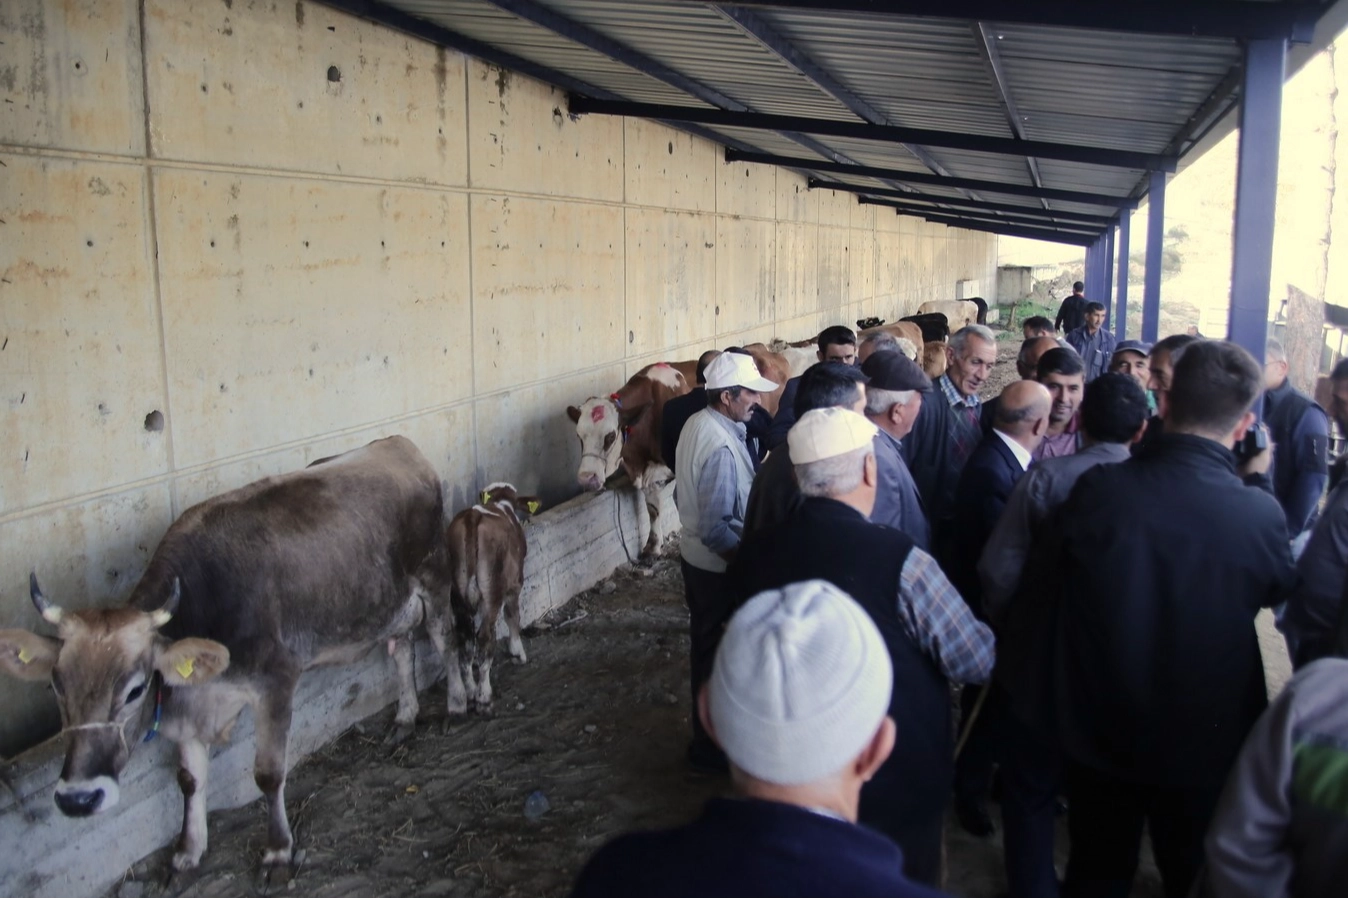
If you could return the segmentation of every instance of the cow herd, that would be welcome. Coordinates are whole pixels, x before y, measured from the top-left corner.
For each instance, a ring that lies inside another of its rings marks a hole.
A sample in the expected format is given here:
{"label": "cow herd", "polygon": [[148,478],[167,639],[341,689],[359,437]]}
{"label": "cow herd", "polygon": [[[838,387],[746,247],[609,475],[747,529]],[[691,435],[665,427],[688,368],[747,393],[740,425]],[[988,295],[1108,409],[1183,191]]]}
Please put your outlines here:
{"label": "cow herd", "polygon": [[138,742],[162,735],[178,745],[184,809],[181,836],[172,863],[176,871],[195,867],[207,845],[206,808],[209,747],[226,741],[244,706],[252,706],[256,732],[254,778],[268,805],[265,864],[289,864],[294,846],[284,800],[287,745],[295,689],[303,671],[322,665],[349,663],[376,647],[386,647],[397,668],[400,693],[391,742],[410,736],[419,710],[413,675],[413,638],[423,626],[445,662],[449,714],[491,704],[490,669],[497,617],[504,610],[512,655],[524,662],[519,606],[526,544],[521,521],[539,507],[508,484],[494,484],[445,527],[442,483],[435,469],[411,441],[396,435],[285,475],[265,479],[192,506],[171,525],[124,608],[67,611],[47,599],[32,575],[30,594],[43,619],[58,629],[55,639],[21,630],[0,630],[0,669],[27,681],[50,681],[60,706],[67,749],[54,801],[66,816],[88,816],[118,803],[118,778]]}
{"label": "cow herd", "polygon": [[[527,545],[522,523],[540,504],[504,482],[489,485],[475,504],[445,523],[444,491],[437,471],[409,439],[394,436],[216,496],[188,509],[171,525],[123,608],[66,610],[45,597],[35,574],[30,577],[31,600],[56,637],[20,630],[0,630],[0,670],[25,681],[50,681],[61,713],[67,751],[54,799],[63,814],[81,818],[116,806],[120,776],[137,744],[162,735],[178,747],[184,823],[172,865],[176,871],[196,867],[207,846],[207,785],[210,746],[225,742],[244,707],[252,707],[256,733],[254,780],[267,802],[268,824],[264,864],[289,864],[294,844],[284,802],[288,739],[296,686],[303,672],[317,666],[350,663],[377,647],[385,647],[398,671],[398,702],[390,742],[410,736],[419,710],[413,674],[415,633],[423,627],[445,663],[449,716],[492,704],[491,668],[498,617],[504,612],[511,656],[525,662],[519,607]],[[693,389],[696,362],[647,365],[614,393],[567,408],[583,448],[577,482],[585,491],[598,491],[621,468],[644,497],[651,521],[643,555],[656,551],[659,489],[673,477],[660,452],[664,403]],[[765,378],[779,385],[761,404],[775,415],[783,388],[814,359],[754,344],[744,348]],[[975,303],[958,303],[954,309],[923,309],[911,320],[884,327],[918,347],[931,346],[934,327],[949,330]]]}

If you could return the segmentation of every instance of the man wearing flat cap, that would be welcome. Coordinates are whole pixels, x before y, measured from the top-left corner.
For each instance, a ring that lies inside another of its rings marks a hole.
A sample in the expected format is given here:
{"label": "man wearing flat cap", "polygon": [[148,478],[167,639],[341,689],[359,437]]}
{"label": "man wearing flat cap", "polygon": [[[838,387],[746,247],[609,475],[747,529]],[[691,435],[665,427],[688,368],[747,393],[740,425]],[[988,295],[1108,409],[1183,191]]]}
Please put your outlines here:
{"label": "man wearing flat cap", "polygon": [[[778,385],[762,377],[751,356],[725,351],[705,368],[707,407],[689,418],[678,440],[676,468],[676,504],[681,525],[681,565],[690,617],[690,678],[693,701],[709,673],[722,627],[733,610],[733,598],[724,572],[740,545],[750,488],[756,471],[746,443],[746,426],[764,393],[774,391]],[[689,748],[689,760],[696,768],[723,768],[725,758],[707,736],[695,712],[691,716],[694,736]]]}
{"label": "man wearing flat cap", "polygon": [[931,388],[930,380],[916,363],[898,352],[882,351],[869,356],[862,366],[862,372],[869,380],[866,397],[865,416],[878,430],[875,445],[879,483],[874,508],[870,516],[873,522],[888,525],[902,531],[920,548],[926,551],[931,549],[930,526],[915,483],[902,454],[900,441],[910,433],[922,405],[922,394]]}
{"label": "man wearing flat cap", "polygon": [[700,694],[698,712],[728,757],[736,796],[709,800],[700,818],[678,829],[623,835],[602,848],[583,869],[575,888],[576,896],[918,896],[937,895],[903,875],[904,857],[889,839],[856,824],[861,787],[884,763],[896,742],[895,721],[888,715],[894,678],[886,643],[865,610],[829,582],[813,580],[758,594],[733,616],[720,643],[710,681]]}
{"label": "man wearing flat cap", "polygon": [[878,484],[874,444],[877,430],[867,419],[848,410],[828,408],[806,412],[788,434],[788,444],[804,501],[786,523],[751,534],[744,541],[729,573],[735,592],[742,599],[792,583],[816,578],[826,580],[853,597],[877,625],[891,657],[894,687],[888,708],[902,736],[893,754],[862,791],[859,820],[894,839],[905,853],[905,874],[921,883],[935,885],[939,876],[943,811],[953,782],[950,683],[984,683],[991,674],[995,656],[992,632],[976,619],[930,555],[899,530],[870,522]]}

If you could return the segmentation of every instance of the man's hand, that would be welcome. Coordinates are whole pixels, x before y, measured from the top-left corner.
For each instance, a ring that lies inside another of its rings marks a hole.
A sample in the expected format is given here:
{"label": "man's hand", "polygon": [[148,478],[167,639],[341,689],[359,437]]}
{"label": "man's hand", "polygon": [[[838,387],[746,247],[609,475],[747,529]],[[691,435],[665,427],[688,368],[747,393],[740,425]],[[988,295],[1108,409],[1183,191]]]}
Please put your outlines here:
{"label": "man's hand", "polygon": [[1254,456],[1244,461],[1238,466],[1237,473],[1243,479],[1255,475],[1264,475],[1268,473],[1272,466],[1273,453],[1276,445],[1268,437],[1268,431],[1266,426],[1260,422],[1259,427],[1265,432],[1267,448]]}

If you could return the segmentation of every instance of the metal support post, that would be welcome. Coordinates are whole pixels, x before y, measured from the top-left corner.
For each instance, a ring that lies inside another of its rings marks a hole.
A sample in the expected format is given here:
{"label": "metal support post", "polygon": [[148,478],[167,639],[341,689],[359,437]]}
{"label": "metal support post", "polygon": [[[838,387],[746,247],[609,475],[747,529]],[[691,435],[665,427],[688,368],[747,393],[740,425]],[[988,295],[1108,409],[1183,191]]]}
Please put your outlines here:
{"label": "metal support post", "polygon": [[1112,226],[1103,237],[1103,251],[1100,269],[1100,277],[1102,285],[1102,289],[1100,302],[1104,303],[1106,315],[1106,327],[1112,330],[1111,318],[1113,309],[1113,281],[1112,276],[1115,246],[1114,231]]}
{"label": "metal support post", "polygon": [[1158,339],[1162,250],[1164,231],[1164,212],[1166,177],[1164,172],[1151,172],[1148,196],[1148,219],[1141,340],[1154,343]]}
{"label": "metal support post", "polygon": [[1240,114],[1237,179],[1234,226],[1229,338],[1249,350],[1259,362],[1263,362],[1267,328],[1276,202],[1282,93],[1285,73],[1286,47],[1285,40],[1253,40],[1246,45]]}
{"label": "metal support post", "polygon": [[1128,297],[1130,214],[1125,210],[1119,217],[1117,244],[1118,248],[1117,259],[1117,326],[1115,332],[1119,340],[1125,339],[1127,331]]}

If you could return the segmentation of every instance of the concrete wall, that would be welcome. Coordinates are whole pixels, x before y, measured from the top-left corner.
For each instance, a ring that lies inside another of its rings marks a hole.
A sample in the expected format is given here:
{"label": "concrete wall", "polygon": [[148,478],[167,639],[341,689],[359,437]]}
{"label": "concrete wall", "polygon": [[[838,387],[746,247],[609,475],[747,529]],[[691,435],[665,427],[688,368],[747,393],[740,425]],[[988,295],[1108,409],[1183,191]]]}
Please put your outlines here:
{"label": "concrete wall", "polygon": [[[959,280],[995,283],[995,238],[898,217],[844,194],[808,191],[799,176],[767,167],[724,164],[717,146],[646,121],[564,115],[564,96],[548,87],[316,5],[179,0],[5,0],[0,12],[0,454],[0,627],[37,627],[24,577],[35,568],[49,597],[72,608],[124,598],[172,518],[202,498],[394,432],[410,435],[441,471],[456,509],[491,480],[508,479],[554,503],[571,496],[579,451],[564,406],[614,389],[649,361],[691,358],[709,346],[812,335],[824,326],[873,314],[891,319],[927,299],[951,297]],[[10,753],[55,729],[56,711],[47,689],[0,680],[0,752]]]}

